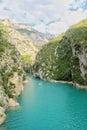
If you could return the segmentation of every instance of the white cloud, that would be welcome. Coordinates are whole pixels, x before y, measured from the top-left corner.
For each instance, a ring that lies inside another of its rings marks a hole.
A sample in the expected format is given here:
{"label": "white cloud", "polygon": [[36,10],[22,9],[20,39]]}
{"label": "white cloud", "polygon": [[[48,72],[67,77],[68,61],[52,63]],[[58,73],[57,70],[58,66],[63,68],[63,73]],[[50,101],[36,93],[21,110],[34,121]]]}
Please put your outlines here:
{"label": "white cloud", "polygon": [[75,10],[75,8],[79,8],[85,5],[87,5],[87,0],[76,0],[78,1],[74,0],[71,5],[71,8],[72,6]]}
{"label": "white cloud", "polygon": [[75,23],[79,22],[79,21],[87,18],[87,10],[83,11],[85,10],[80,9],[76,11],[67,11],[64,13],[64,17],[61,17],[62,20],[66,23],[67,23],[68,27],[69,26]]}
{"label": "white cloud", "polygon": [[[34,28],[37,29],[42,32],[48,31],[50,33],[57,34],[61,33],[61,32],[66,30],[69,26],[79,21],[80,20],[87,18],[87,10],[83,8],[82,9],[82,5],[86,4],[87,2],[87,0],[43,0],[45,1],[39,0],[4,0],[4,1],[0,3],[0,18],[7,18],[14,19],[18,22],[27,23],[31,25],[34,25]],[[77,10],[68,10],[71,8],[75,9]],[[5,9],[8,8],[8,10]]]}
{"label": "white cloud", "polygon": [[67,27],[68,28],[67,24],[61,21],[62,22],[57,22],[53,23],[48,26],[48,32],[51,32],[53,34],[60,34],[65,31],[66,31]]}
{"label": "white cloud", "polygon": [[46,33],[44,32],[46,32],[46,25],[42,23],[37,25],[33,28],[39,31],[40,32]]}

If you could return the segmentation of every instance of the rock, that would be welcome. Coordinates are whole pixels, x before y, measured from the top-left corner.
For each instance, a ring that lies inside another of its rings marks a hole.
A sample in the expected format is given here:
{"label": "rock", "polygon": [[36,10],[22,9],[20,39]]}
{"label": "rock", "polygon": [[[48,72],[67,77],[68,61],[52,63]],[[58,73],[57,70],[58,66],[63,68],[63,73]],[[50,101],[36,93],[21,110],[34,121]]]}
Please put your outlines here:
{"label": "rock", "polygon": [[24,80],[23,83],[28,83],[28,80]]}
{"label": "rock", "polygon": [[5,112],[5,108],[1,107],[0,108],[0,112],[4,113]]}
{"label": "rock", "polygon": [[16,93],[17,96],[20,95],[23,90],[23,80],[21,75],[20,77],[16,71],[13,76],[13,78],[12,76],[9,80],[9,82],[13,82],[11,83],[15,84],[15,88],[14,89]]}
{"label": "rock", "polygon": [[6,114],[4,112],[0,111],[0,125],[3,124],[6,119]]}
{"label": "rock", "polygon": [[13,99],[11,97],[9,100],[9,107],[19,107],[19,103]]}

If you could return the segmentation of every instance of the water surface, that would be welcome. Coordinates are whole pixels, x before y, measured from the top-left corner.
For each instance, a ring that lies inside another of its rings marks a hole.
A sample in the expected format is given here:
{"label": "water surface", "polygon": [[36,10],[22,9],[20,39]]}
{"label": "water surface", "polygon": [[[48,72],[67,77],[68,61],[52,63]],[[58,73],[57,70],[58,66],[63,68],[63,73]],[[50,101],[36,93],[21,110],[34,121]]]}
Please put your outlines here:
{"label": "water surface", "polygon": [[25,84],[25,86],[24,90],[22,94],[19,98],[20,107],[15,109],[11,109],[7,111],[7,119],[3,126],[0,129],[1,130],[87,130],[87,91],[79,89],[77,89],[71,85],[58,83],[52,83],[36,79],[29,75],[27,75],[28,83],[29,84]]}

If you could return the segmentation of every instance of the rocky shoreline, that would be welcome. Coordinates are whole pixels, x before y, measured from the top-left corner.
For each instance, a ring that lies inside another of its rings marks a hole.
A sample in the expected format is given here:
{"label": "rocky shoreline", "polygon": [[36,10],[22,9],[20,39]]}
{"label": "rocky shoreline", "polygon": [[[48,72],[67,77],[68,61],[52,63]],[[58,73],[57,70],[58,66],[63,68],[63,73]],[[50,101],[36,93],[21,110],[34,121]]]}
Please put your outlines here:
{"label": "rocky shoreline", "polygon": [[0,107],[0,125],[3,124],[6,119],[6,115],[5,112],[6,110],[2,107]]}
{"label": "rocky shoreline", "polygon": [[79,88],[87,90],[87,86],[81,85],[77,83],[73,83],[72,81],[68,82],[70,81],[60,81],[54,80],[50,80],[50,82],[60,83],[69,84],[70,84],[76,87],[77,88]]}
{"label": "rocky shoreline", "polygon": [[[19,107],[21,105],[17,102],[18,101],[12,98],[10,98],[6,96],[6,100],[8,100],[8,101],[5,107],[0,107],[0,125],[2,125],[6,119],[6,113],[5,115],[6,110],[12,107]],[[23,83],[22,80],[16,88],[16,91],[18,96],[22,93],[23,89]],[[24,82],[25,84],[25,81]],[[15,81],[15,83],[16,83],[16,82]],[[19,85],[20,85],[20,86],[19,87]]]}
{"label": "rocky shoreline", "polygon": [[[0,107],[0,125],[2,125],[6,119],[6,117],[7,117],[5,113],[7,109],[11,108],[12,107],[19,107],[20,105],[17,101],[17,100],[12,99],[14,98],[8,98],[7,96],[8,102],[8,103],[6,107],[7,108]],[[19,89],[16,89],[18,96],[21,95],[22,92],[24,87],[23,84],[24,82],[24,84],[29,82],[26,80],[20,83],[20,87],[19,88],[17,87]]]}
{"label": "rocky shoreline", "polygon": [[15,100],[11,98],[10,97],[9,101],[8,105],[9,104],[7,108],[6,109],[2,107],[0,107],[0,125],[2,125],[6,119],[7,117],[5,113],[7,109],[8,109],[12,107],[19,107],[20,106],[18,102]]}

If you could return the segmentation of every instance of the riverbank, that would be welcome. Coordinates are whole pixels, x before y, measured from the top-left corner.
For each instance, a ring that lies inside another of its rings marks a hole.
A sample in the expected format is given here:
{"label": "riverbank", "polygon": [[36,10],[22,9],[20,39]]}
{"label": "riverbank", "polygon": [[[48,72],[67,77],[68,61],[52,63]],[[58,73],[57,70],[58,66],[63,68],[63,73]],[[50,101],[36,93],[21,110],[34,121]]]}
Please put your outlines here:
{"label": "riverbank", "polygon": [[0,107],[0,125],[3,124],[6,119],[5,109],[2,107]]}
{"label": "riverbank", "polygon": [[8,109],[12,107],[19,107],[20,105],[17,101],[11,98],[9,98],[8,101],[8,107],[6,108],[0,107],[0,125],[2,125],[6,119],[7,117],[5,113],[7,110]]}
{"label": "riverbank", "polygon": [[0,108],[0,125],[2,125],[5,121],[7,117],[7,115],[5,113],[7,110],[8,109],[12,107],[19,107],[20,105],[17,101],[11,98],[8,99],[8,104],[7,108],[1,107]]}
{"label": "riverbank", "polygon": [[60,81],[54,80],[50,80],[50,82],[60,83],[69,84],[70,84],[76,87],[77,88],[86,89],[87,91],[87,86],[81,85],[77,83],[75,83],[71,81],[70,82],[68,81]]}
{"label": "riverbank", "polygon": [[[17,100],[12,99],[14,98],[8,98],[7,96],[8,103],[6,108],[2,107],[0,107],[0,125],[2,125],[6,119],[7,117],[5,113],[7,109],[11,108],[12,107],[19,107],[20,105],[17,101]],[[22,85],[28,83],[28,80],[24,80],[23,83],[21,79],[21,81],[18,85],[18,82],[15,90],[18,96],[21,95],[22,92],[24,88],[24,85]],[[13,82],[15,83],[18,81],[15,79],[17,81]],[[18,79],[18,78],[17,77],[17,79]]]}

